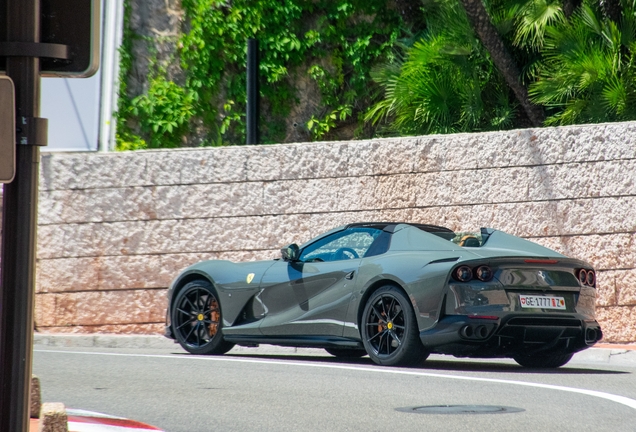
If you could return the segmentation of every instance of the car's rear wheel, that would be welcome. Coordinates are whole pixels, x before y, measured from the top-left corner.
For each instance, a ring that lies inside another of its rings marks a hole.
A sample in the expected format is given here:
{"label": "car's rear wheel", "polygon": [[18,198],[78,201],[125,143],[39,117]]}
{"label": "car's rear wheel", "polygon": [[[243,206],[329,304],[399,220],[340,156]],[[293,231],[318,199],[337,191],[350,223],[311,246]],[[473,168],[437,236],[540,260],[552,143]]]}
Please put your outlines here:
{"label": "car's rear wheel", "polygon": [[529,368],[557,368],[562,366],[569,362],[573,356],[573,354],[556,354],[552,355],[545,355],[523,356],[515,356],[514,359],[519,365]]}
{"label": "car's rear wheel", "polygon": [[326,352],[336,357],[341,358],[358,358],[367,355],[367,351],[363,349],[349,348],[325,348]]}
{"label": "car's rear wheel", "polygon": [[419,339],[418,327],[413,309],[409,300],[403,292],[397,287],[388,285],[381,288],[374,292],[367,301],[362,315],[361,334],[364,346],[371,359],[377,364],[395,366],[410,366],[422,363],[428,357],[428,353]]}
{"label": "car's rear wheel", "polygon": [[222,313],[217,293],[212,284],[204,280],[196,280],[185,285],[178,293],[173,304],[172,313],[172,325],[176,339],[185,350],[193,354],[225,354],[235,345],[224,340],[222,333]]}

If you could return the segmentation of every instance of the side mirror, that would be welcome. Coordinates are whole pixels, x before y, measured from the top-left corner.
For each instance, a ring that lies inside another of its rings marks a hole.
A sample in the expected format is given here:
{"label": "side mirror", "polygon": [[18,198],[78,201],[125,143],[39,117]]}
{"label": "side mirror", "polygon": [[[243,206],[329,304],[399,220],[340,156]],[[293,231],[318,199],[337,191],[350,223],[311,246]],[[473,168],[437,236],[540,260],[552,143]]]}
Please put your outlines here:
{"label": "side mirror", "polygon": [[288,261],[293,262],[298,261],[300,256],[300,250],[298,245],[294,243],[293,243],[281,249],[282,258],[284,261]]}

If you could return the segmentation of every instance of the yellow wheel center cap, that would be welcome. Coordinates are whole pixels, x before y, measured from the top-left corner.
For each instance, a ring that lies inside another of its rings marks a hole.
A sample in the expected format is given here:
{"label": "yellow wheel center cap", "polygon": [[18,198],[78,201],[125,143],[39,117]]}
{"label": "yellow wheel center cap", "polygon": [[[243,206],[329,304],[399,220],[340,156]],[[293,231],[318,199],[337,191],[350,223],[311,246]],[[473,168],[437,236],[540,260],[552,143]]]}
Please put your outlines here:
{"label": "yellow wheel center cap", "polygon": [[390,331],[393,327],[393,323],[392,322],[388,322],[387,325],[387,327]]}
{"label": "yellow wheel center cap", "polygon": [[204,316],[203,314],[199,314],[197,317],[197,318],[199,321],[203,321],[204,320]]}

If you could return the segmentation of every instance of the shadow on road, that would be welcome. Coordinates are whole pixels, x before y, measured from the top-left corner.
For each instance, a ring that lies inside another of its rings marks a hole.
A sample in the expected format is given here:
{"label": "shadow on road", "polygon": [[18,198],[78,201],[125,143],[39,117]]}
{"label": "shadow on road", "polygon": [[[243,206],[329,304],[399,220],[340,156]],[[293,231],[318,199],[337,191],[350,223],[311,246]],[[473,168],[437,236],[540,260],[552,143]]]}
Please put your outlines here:
{"label": "shadow on road", "polygon": [[[430,371],[452,371],[475,372],[498,372],[522,374],[534,374],[577,375],[587,374],[592,375],[603,375],[630,374],[632,372],[601,369],[579,365],[575,366],[566,366],[561,368],[551,369],[525,368],[513,363],[492,362],[488,359],[464,361],[449,357],[449,360],[429,359],[419,366],[409,368]],[[234,354],[230,353],[225,356],[235,358],[280,360],[302,362],[304,361],[337,364],[384,367],[376,365],[369,357],[355,358],[338,358],[330,356],[303,355],[257,354]]]}

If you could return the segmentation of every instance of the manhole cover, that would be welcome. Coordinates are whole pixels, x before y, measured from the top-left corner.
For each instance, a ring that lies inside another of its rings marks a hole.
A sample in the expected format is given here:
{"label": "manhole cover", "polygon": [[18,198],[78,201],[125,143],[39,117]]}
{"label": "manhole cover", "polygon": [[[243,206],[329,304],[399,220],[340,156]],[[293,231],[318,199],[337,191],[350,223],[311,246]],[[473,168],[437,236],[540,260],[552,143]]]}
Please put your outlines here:
{"label": "manhole cover", "polygon": [[396,411],[426,414],[490,414],[509,413],[522,412],[526,410],[520,408],[503,406],[477,405],[435,405],[431,406],[410,407],[404,408],[397,408]]}

